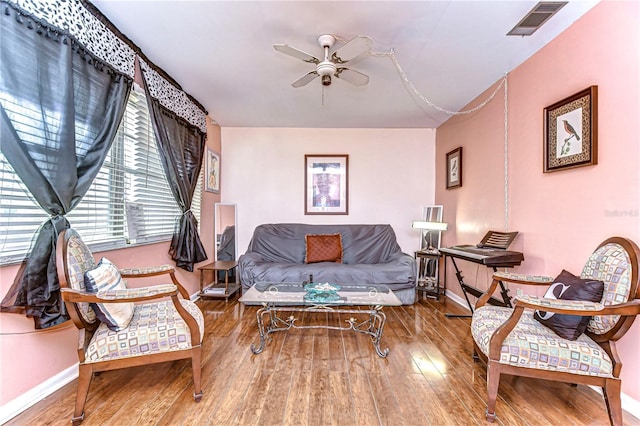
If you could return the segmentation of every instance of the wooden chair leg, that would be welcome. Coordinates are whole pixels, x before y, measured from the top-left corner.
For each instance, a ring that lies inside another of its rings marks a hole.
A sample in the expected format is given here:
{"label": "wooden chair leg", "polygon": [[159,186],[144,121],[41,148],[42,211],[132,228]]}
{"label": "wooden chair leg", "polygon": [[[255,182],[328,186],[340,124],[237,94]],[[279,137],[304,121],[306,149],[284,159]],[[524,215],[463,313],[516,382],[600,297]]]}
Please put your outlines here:
{"label": "wooden chair leg", "polygon": [[606,404],[610,422],[612,426],[623,426],[623,420],[621,402],[621,381],[618,379],[610,379],[606,381],[605,387],[602,388],[605,401]]}
{"label": "wooden chair leg", "polygon": [[201,387],[201,346],[192,349],[192,368],[194,384],[194,398],[195,402],[199,402],[202,398],[203,394]]}
{"label": "wooden chair leg", "polygon": [[486,420],[493,423],[496,417],[495,410],[496,403],[499,384],[500,376],[499,366],[493,361],[489,360],[487,366],[487,401]]}
{"label": "wooden chair leg", "polygon": [[77,389],[76,401],[72,423],[75,426],[80,424],[84,419],[84,408],[86,401],[91,380],[93,376],[92,366],[85,364],[80,364],[79,369],[79,373]]}

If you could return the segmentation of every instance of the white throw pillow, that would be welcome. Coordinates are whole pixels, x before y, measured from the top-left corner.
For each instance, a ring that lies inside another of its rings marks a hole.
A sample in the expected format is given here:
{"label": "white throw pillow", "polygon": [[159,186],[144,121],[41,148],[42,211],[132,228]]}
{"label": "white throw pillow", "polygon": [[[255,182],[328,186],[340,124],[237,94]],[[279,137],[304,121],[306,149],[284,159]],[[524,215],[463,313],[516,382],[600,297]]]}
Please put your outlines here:
{"label": "white throw pillow", "polygon": [[[100,291],[119,290],[127,288],[116,266],[106,258],[102,258],[96,268],[84,273],[85,286],[88,292],[97,293]],[[119,331],[127,327],[132,319],[134,308],[134,303],[129,302],[123,303],[93,303],[91,304],[98,318],[108,326],[108,328],[114,331]]]}

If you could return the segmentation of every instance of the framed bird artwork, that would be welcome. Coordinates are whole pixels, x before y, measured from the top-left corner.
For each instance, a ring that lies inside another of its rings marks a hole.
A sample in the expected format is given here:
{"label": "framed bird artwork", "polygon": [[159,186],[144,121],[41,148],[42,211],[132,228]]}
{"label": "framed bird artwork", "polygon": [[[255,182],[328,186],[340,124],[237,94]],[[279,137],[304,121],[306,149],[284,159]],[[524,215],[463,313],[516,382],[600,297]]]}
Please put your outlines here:
{"label": "framed bird artwork", "polygon": [[546,173],[565,169],[597,164],[597,86],[590,87],[568,97],[545,108],[544,109],[544,154],[543,171]]}

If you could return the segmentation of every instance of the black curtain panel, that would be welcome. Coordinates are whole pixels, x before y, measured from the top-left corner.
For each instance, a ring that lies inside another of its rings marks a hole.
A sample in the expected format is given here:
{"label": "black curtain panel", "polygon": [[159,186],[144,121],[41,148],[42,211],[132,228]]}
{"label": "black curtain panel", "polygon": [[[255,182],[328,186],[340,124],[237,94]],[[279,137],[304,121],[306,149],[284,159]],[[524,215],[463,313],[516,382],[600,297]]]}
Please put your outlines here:
{"label": "black curtain panel", "polygon": [[[197,230],[197,220],[190,209],[200,170],[202,166],[206,135],[199,127],[190,123],[164,106],[149,87],[149,75],[154,77],[153,84],[170,85],[146,64],[142,65],[144,85],[151,118],[162,163],[170,188],[177,203],[183,213],[177,220],[176,226],[170,246],[169,253],[177,266],[188,271],[193,271],[194,264],[206,260],[207,256]],[[177,90],[174,86],[171,90]]]}
{"label": "black curtain panel", "polygon": [[55,264],[55,246],[58,232],[70,226],[64,216],[79,203],[99,171],[108,153],[122,118],[133,79],[99,60],[74,37],[64,31],[50,25],[11,4],[2,2],[0,16],[1,55],[0,60],[0,145],[2,152],[37,202],[51,217],[40,229],[31,250],[13,287],[2,302],[3,307],[22,306],[35,321],[36,328],[46,328],[68,320],[60,297]]}

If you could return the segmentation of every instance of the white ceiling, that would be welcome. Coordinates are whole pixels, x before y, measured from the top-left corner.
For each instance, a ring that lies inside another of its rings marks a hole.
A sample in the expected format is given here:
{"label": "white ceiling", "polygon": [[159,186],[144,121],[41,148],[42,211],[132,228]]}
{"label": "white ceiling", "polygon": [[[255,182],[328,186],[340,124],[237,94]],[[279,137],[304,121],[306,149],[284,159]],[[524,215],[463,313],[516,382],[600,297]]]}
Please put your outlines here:
{"label": "white ceiling", "polygon": [[156,64],[161,67],[207,108],[211,117],[223,127],[270,127],[435,128],[450,116],[435,110],[409,90],[389,57],[366,56],[352,62],[352,68],[370,76],[368,86],[356,87],[337,79],[323,91],[319,78],[302,88],[292,88],[290,83],[314,69],[313,65],[275,51],[272,44],[288,44],[322,59],[322,50],[316,40],[320,34],[334,34],[346,41],[359,34],[373,38],[372,52],[388,52],[393,49],[398,62],[417,89],[423,96],[442,108],[457,111],[528,58],[565,29],[596,4],[597,0],[571,1],[530,37],[506,37],[508,33],[538,1],[179,1],[130,1],[94,0],[94,4]]}

